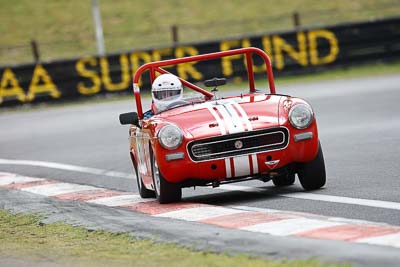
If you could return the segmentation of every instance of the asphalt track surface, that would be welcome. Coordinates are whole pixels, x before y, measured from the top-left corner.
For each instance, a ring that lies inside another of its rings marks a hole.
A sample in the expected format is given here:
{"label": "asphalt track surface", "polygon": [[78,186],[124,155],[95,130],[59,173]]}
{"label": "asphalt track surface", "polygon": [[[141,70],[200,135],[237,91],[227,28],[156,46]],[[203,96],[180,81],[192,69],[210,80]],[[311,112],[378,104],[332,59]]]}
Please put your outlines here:
{"label": "asphalt track surface", "polygon": [[[400,133],[400,123],[398,102],[400,98],[400,76],[382,76],[358,79],[325,81],[323,82],[281,86],[277,88],[278,92],[302,97],[309,101],[316,112],[327,171],[327,185],[323,189],[301,195],[302,189],[298,182],[294,185],[283,190],[274,188],[271,182],[267,183],[256,181],[241,183],[225,189],[200,188],[183,190],[184,201],[197,202],[221,206],[243,206],[255,208],[305,212],[315,214],[384,223],[400,226],[400,179],[399,171]],[[18,174],[128,191],[137,192],[131,165],[128,154],[128,144],[127,127],[119,126],[118,117],[119,113],[135,110],[133,101],[120,101],[95,104],[75,105],[34,110],[0,111],[0,171],[13,172]],[[282,238],[273,241],[284,243],[288,240]],[[306,251],[302,255],[316,255]]]}

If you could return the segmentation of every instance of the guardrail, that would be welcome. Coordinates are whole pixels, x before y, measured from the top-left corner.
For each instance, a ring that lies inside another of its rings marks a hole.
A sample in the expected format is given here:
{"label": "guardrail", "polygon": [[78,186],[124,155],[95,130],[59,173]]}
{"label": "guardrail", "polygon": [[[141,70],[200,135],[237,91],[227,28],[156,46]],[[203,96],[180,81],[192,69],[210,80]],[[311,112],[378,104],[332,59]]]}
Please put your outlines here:
{"label": "guardrail", "polygon": [[[126,93],[131,92],[133,74],[142,64],[153,61],[227,50],[244,47],[255,46],[265,51],[271,56],[275,75],[289,75],[295,73],[307,73],[329,68],[359,64],[367,62],[400,59],[400,18],[392,18],[378,21],[347,24],[317,28],[300,29],[296,31],[275,33],[209,42],[181,44],[177,46],[128,52],[101,57],[89,56],[76,59],[0,68],[0,107],[28,103],[35,103],[45,101],[57,101],[111,93]],[[242,56],[233,56],[226,59],[211,61],[207,64],[183,64],[168,70],[192,82],[201,81],[212,77],[241,78],[246,75],[246,63]],[[254,58],[254,72],[259,73],[265,73],[264,69],[257,64],[259,59]],[[146,83],[141,87],[146,89]]]}

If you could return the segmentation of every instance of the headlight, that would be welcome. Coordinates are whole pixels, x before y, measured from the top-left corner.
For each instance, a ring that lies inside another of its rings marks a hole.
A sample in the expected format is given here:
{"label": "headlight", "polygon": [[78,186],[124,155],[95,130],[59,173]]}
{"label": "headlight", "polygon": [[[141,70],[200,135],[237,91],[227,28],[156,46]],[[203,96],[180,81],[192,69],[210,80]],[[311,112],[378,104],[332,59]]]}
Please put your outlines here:
{"label": "headlight", "polygon": [[176,126],[172,125],[167,125],[162,128],[161,129],[158,134],[158,138],[161,145],[165,148],[170,150],[175,149],[181,145],[183,137],[182,131]]}
{"label": "headlight", "polygon": [[313,119],[313,112],[310,106],[305,104],[298,104],[291,108],[291,109],[289,113],[289,118],[290,122],[295,128],[300,129],[304,129],[308,127],[312,123]]}

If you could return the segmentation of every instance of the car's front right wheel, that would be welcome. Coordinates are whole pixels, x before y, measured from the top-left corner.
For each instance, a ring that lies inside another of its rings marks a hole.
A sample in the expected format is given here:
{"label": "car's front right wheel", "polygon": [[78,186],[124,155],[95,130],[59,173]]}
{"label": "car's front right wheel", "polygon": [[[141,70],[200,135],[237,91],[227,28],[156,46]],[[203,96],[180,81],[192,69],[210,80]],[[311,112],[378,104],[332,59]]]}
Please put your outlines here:
{"label": "car's front right wheel", "polygon": [[167,181],[165,179],[162,175],[158,167],[158,164],[156,159],[153,152],[152,154],[151,152],[151,159],[153,183],[155,191],[156,197],[160,204],[164,204],[169,203],[178,202],[181,200],[182,196],[182,191],[181,187],[177,184],[170,183]]}
{"label": "car's front right wheel", "polygon": [[326,181],[326,173],[324,159],[321,145],[319,142],[319,147],[317,155],[311,162],[304,163],[299,166],[298,173],[299,179],[302,186],[305,190],[315,190],[320,188],[325,185]]}

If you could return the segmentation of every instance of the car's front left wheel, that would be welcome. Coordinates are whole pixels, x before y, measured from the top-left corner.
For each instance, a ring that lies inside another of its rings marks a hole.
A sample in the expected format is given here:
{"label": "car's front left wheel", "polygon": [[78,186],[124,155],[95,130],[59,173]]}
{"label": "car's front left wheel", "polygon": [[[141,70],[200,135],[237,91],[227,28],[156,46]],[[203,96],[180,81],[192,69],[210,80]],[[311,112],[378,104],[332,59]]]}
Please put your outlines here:
{"label": "car's front left wheel", "polygon": [[155,192],[156,197],[160,204],[164,204],[169,203],[178,202],[181,200],[182,196],[182,190],[180,186],[178,184],[170,183],[167,181],[165,179],[162,175],[158,167],[158,164],[156,159],[153,152],[152,154],[151,152],[151,162],[153,182],[154,186]]}

